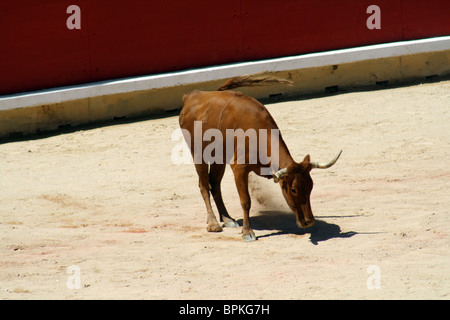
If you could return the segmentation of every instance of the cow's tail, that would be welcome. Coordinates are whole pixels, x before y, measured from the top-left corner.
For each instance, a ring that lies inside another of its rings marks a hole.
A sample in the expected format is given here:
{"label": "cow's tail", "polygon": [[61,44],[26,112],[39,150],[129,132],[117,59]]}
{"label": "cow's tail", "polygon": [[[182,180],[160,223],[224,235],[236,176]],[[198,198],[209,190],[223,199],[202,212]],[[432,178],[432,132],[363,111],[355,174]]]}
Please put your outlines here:
{"label": "cow's tail", "polygon": [[241,87],[257,86],[261,86],[275,84],[280,83],[282,84],[293,85],[293,81],[287,79],[279,78],[259,73],[260,74],[250,75],[238,76],[230,79],[221,85],[217,90],[218,91],[230,90]]}

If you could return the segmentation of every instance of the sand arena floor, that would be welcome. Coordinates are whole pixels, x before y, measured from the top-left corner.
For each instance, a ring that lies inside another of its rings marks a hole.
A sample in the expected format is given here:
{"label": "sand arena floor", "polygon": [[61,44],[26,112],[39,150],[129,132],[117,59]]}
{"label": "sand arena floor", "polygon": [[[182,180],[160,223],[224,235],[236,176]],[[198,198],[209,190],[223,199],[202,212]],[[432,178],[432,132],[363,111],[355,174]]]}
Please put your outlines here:
{"label": "sand arena floor", "polygon": [[[315,184],[310,201],[317,220],[312,229],[298,229],[277,185],[271,181],[251,176],[252,222],[258,240],[252,243],[242,242],[240,229],[226,229],[221,233],[206,233],[206,210],[197,185],[197,177],[193,165],[174,165],[171,160],[171,151],[175,144],[169,137],[178,126],[176,115],[168,117],[81,130],[33,140],[0,144],[0,299],[450,299],[450,166],[450,81],[364,92],[355,92],[269,104],[268,108],[277,122],[292,155],[300,162],[308,152],[314,160],[330,160],[340,149],[345,150],[336,165],[327,170],[316,170],[311,173]],[[222,185],[224,200],[230,214],[241,223],[242,215],[231,171],[228,167]]]}

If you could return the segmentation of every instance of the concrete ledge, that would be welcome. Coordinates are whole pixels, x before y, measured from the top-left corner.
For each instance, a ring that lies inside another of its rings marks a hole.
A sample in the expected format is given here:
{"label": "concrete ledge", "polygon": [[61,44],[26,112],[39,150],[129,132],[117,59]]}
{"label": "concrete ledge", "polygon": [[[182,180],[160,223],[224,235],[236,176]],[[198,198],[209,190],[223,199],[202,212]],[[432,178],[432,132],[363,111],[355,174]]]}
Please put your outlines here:
{"label": "concrete ledge", "polygon": [[239,75],[267,72],[294,80],[294,87],[279,86],[246,88],[240,90],[258,99],[289,97],[353,87],[410,81],[432,76],[450,76],[450,36],[408,41],[376,45],[260,61],[240,63],[150,76],[108,81],[90,84],[5,96],[0,97],[0,138],[30,134],[54,130],[63,127],[111,120],[115,118],[138,117],[180,108],[182,95],[194,89],[215,90],[225,79]]}

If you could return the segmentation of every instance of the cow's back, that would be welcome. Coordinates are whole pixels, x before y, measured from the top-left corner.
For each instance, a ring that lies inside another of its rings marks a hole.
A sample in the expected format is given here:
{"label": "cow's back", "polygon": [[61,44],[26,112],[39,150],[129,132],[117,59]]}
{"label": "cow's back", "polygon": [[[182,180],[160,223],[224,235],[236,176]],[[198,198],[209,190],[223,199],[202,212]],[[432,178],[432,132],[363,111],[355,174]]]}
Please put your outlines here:
{"label": "cow's back", "polygon": [[183,96],[184,105],[179,118],[180,127],[193,133],[194,121],[202,121],[202,130],[203,132],[209,129],[218,129],[224,133],[226,129],[241,129],[245,131],[249,129],[278,129],[277,125],[268,111],[262,104],[253,98],[245,95],[239,92],[229,91],[215,91],[209,92],[196,90]]}

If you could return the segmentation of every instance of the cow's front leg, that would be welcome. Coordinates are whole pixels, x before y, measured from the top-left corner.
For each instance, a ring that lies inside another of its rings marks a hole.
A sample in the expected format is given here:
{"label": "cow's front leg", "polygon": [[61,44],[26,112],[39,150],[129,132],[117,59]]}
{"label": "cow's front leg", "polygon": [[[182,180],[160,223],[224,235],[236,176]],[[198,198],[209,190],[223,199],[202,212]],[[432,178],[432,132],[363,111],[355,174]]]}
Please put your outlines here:
{"label": "cow's front leg", "polygon": [[236,186],[239,194],[242,210],[243,208],[243,229],[242,227],[243,239],[246,241],[255,241],[256,237],[254,232],[251,227],[249,216],[249,213],[251,205],[251,200],[248,189],[248,173],[243,166],[236,165],[232,167],[235,179]]}
{"label": "cow's front leg", "polygon": [[225,164],[214,164],[216,163],[210,165],[209,177],[209,181],[211,188],[211,193],[217,206],[218,212],[219,210],[220,221],[223,222],[225,227],[237,227],[239,226],[235,220],[229,215],[223,201],[221,192],[221,188],[220,184],[224,174],[225,170]]}

